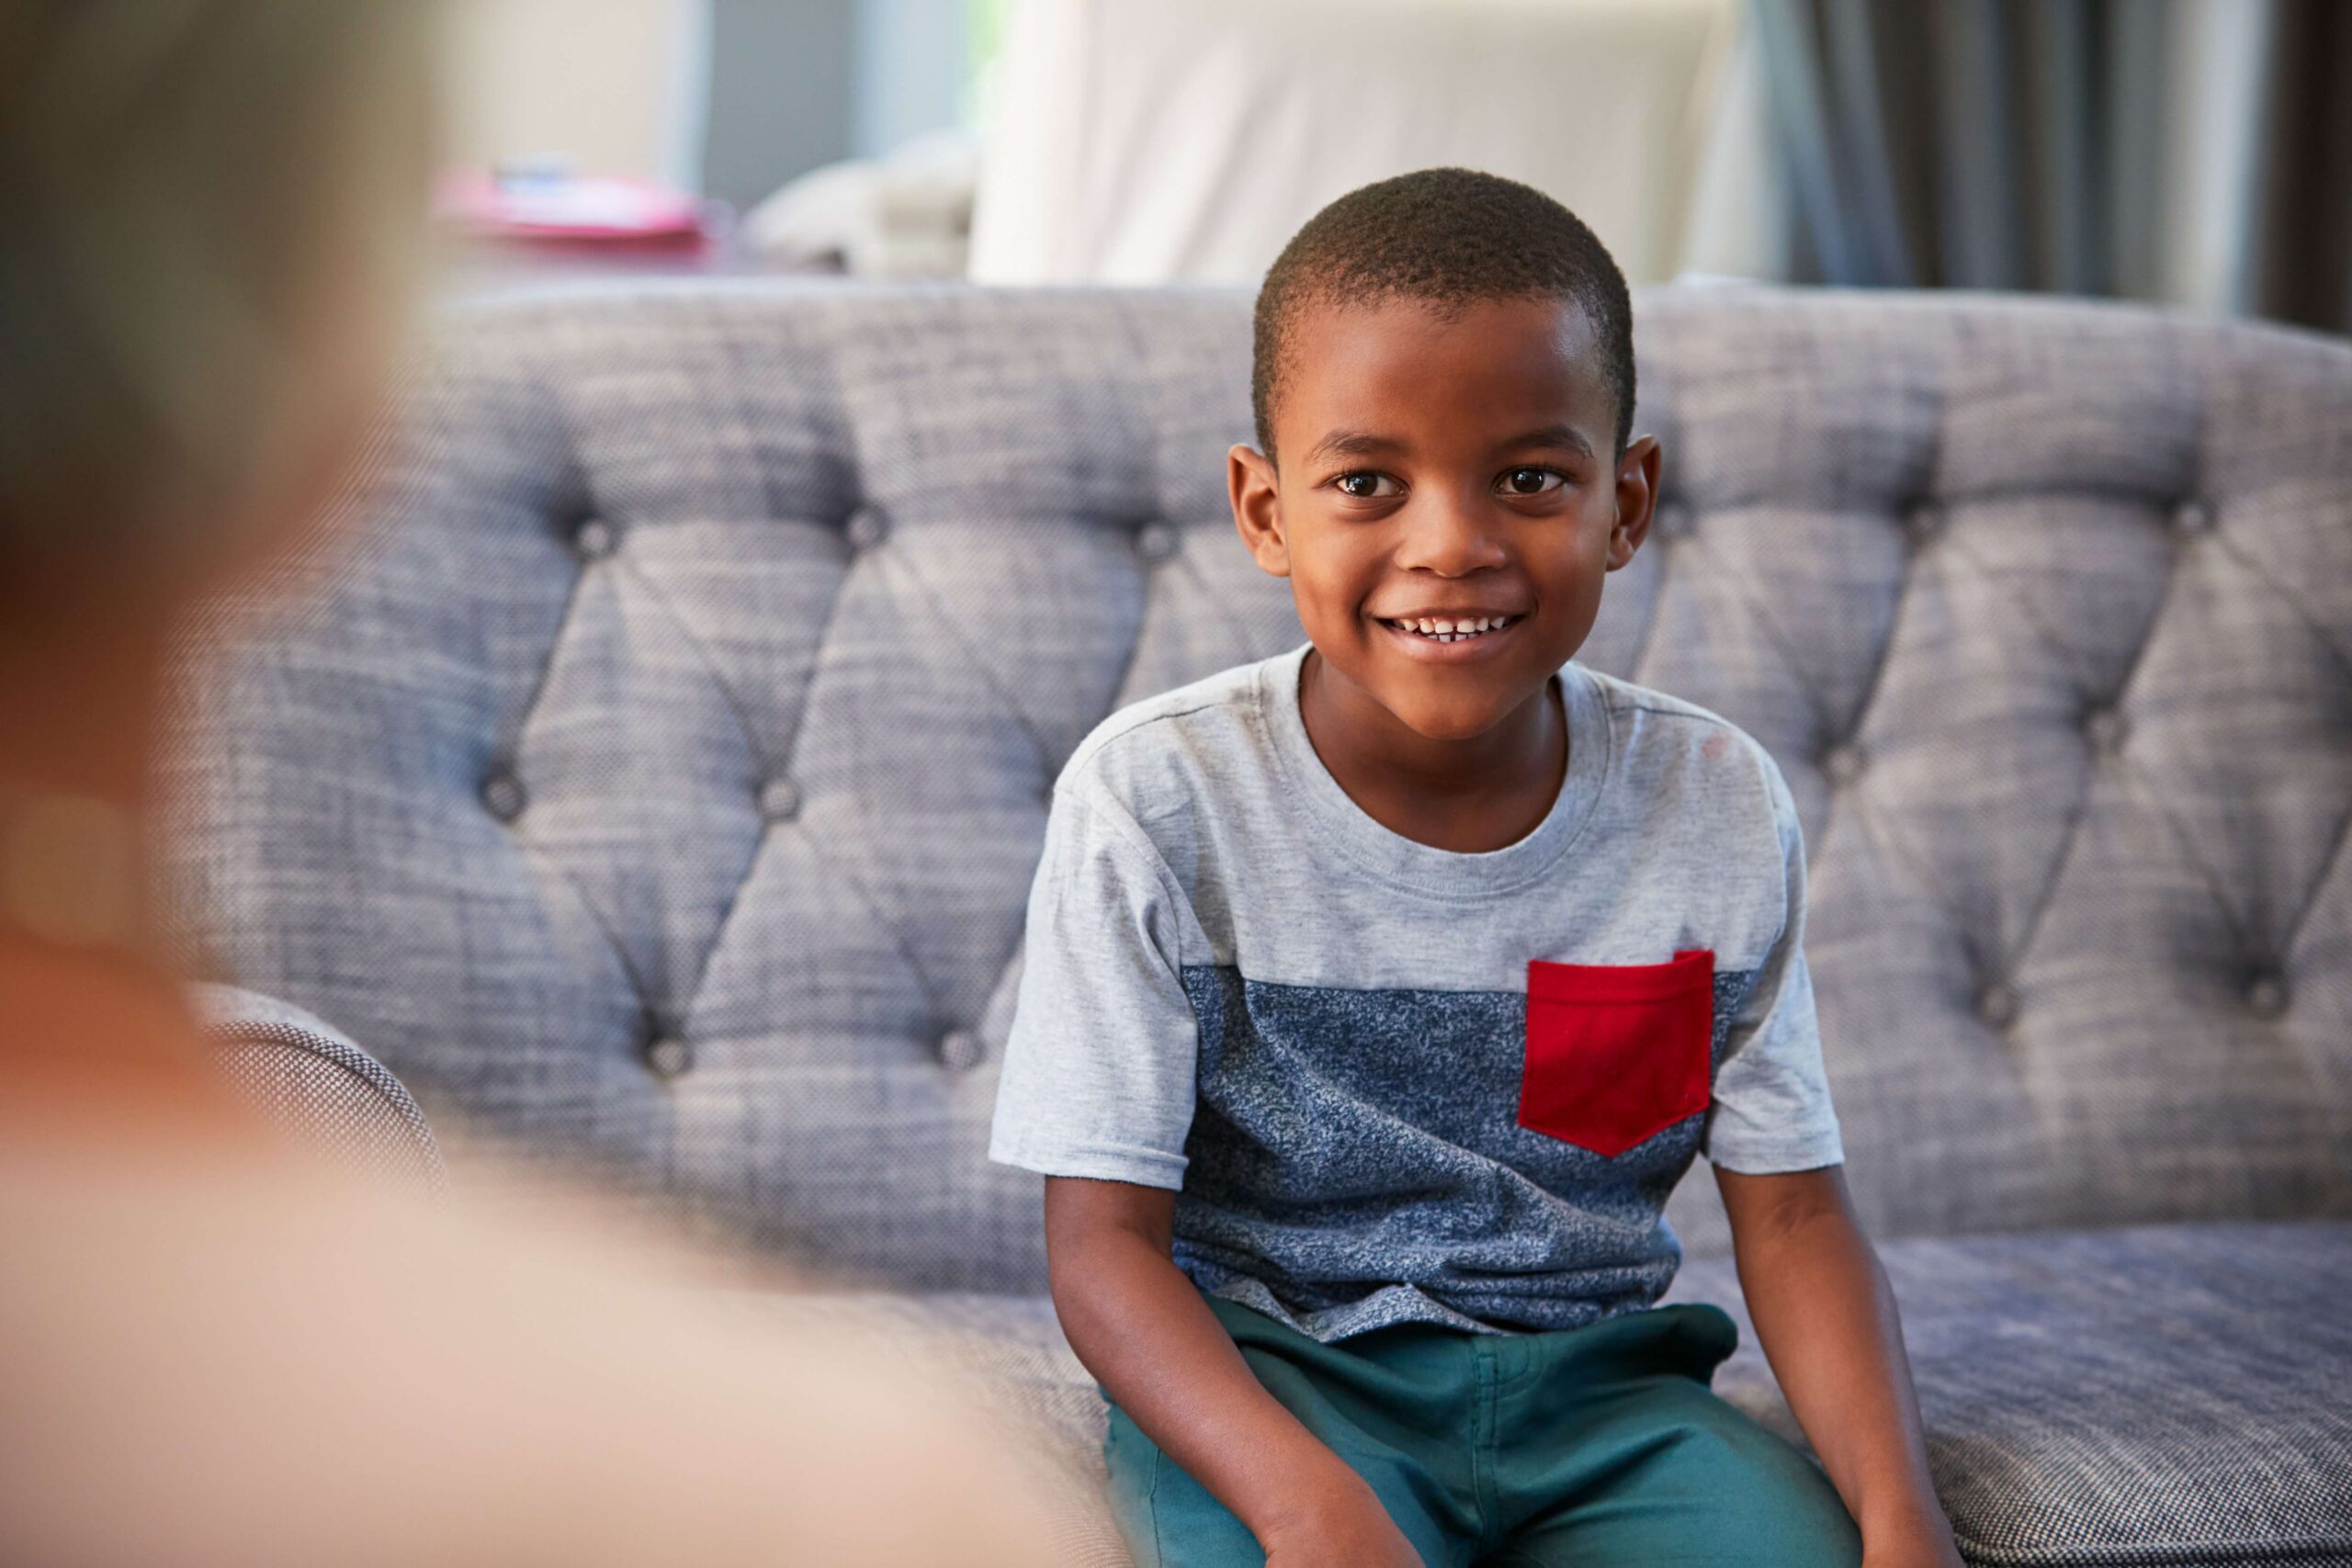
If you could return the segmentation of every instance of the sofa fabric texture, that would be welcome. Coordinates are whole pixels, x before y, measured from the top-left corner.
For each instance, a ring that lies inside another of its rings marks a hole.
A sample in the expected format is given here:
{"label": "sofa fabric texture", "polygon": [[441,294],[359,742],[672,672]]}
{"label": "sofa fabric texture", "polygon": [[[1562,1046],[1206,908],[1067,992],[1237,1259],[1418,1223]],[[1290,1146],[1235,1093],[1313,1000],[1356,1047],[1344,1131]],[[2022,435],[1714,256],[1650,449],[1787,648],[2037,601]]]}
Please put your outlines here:
{"label": "sofa fabric texture", "polygon": [[[217,970],[313,1010],[390,1066],[427,1107],[605,1168],[871,1290],[1042,1300],[1039,1179],[983,1157],[1049,784],[1081,735],[1116,706],[1299,640],[1286,583],[1260,573],[1231,533],[1223,452],[1248,434],[1248,294],[705,283],[483,301],[445,314],[349,534],[284,574],[268,604],[223,603],[188,659],[170,897]],[[2343,1337],[2322,1322],[2343,1298],[2352,1159],[2352,347],[2284,330],[2074,302],[1716,288],[1636,294],[1641,428],[1667,446],[1657,527],[1611,583],[1580,661],[1714,709],[1771,750],[1795,795],[1810,862],[1809,959],[1851,1187],[1930,1348],[1915,1354],[1945,1489],[1978,1562],[2058,1563],[2266,1561],[2352,1561]],[[1736,1296],[1713,1183],[1692,1173],[1668,1208],[1698,1279]],[[2246,1461],[2181,1489],[2228,1438]]]}
{"label": "sofa fabric texture", "polygon": [[333,1027],[305,1010],[272,998],[222,984],[198,985],[195,998],[217,1067],[235,1095],[280,1133],[296,1139],[336,1167],[437,1193],[447,1186],[442,1152],[424,1111],[400,1079]]}

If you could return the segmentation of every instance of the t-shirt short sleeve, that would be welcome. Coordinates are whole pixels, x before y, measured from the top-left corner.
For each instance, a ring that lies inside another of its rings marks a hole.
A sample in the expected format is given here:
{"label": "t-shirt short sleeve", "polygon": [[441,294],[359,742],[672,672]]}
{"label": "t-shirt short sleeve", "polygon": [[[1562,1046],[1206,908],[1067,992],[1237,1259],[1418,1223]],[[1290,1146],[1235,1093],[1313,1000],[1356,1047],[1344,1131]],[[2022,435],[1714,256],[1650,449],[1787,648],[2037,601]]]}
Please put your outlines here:
{"label": "t-shirt short sleeve", "polygon": [[1181,1190],[1194,1103],[1198,1028],[1181,975],[1188,904],[1153,843],[1115,800],[1093,798],[1069,784],[1056,791],[1027,907],[1023,968],[992,1118],[989,1158],[1051,1175],[1120,1180]]}
{"label": "t-shirt short sleeve", "polygon": [[1781,929],[1730,1027],[1724,1059],[1716,1073],[1713,1104],[1703,1124],[1701,1150],[1718,1168],[1753,1174],[1802,1170],[1843,1163],[1842,1143],[1826,1081],[1813,988],[1803,946],[1806,903],[1806,865],[1802,829],[1786,783],[1770,755],[1756,748],[1770,787],[1782,858],[1785,907]]}

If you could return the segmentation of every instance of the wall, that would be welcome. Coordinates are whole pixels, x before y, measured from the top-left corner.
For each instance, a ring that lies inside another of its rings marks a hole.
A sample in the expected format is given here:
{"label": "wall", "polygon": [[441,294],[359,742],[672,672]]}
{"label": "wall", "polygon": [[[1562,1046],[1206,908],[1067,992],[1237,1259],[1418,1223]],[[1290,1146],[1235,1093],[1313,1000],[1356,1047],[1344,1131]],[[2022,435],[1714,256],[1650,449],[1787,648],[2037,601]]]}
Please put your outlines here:
{"label": "wall", "polygon": [[582,171],[634,175],[693,187],[699,181],[707,119],[711,0],[454,0],[448,9],[448,62],[446,131],[448,163],[475,166],[505,158],[566,153]]}
{"label": "wall", "polygon": [[882,155],[920,133],[956,123],[963,117],[972,36],[972,0],[451,0],[447,132],[450,162],[476,166],[508,158],[565,153],[579,170],[653,177],[749,207],[794,176],[842,157]]}
{"label": "wall", "polygon": [[957,123],[970,56],[969,7],[966,0],[863,0],[859,6],[851,150],[859,157],[886,154],[914,136]]}
{"label": "wall", "polygon": [[703,189],[746,208],[796,175],[850,154],[859,0],[712,0],[712,66]]}

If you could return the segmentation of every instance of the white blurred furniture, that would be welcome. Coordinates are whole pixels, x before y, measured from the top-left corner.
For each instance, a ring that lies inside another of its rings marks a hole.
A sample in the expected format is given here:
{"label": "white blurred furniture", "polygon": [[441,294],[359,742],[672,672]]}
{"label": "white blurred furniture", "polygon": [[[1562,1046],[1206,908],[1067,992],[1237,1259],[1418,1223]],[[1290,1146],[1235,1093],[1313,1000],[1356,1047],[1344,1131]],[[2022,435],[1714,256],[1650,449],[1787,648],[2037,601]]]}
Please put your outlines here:
{"label": "white blurred furniture", "polygon": [[1320,206],[1357,186],[1418,167],[1461,164],[1522,180],[1560,198],[1594,228],[1635,283],[1676,274],[1719,91],[1738,30],[1738,0],[1020,0],[1008,31],[977,195],[969,277],[989,283],[1256,281],[1292,232]]}

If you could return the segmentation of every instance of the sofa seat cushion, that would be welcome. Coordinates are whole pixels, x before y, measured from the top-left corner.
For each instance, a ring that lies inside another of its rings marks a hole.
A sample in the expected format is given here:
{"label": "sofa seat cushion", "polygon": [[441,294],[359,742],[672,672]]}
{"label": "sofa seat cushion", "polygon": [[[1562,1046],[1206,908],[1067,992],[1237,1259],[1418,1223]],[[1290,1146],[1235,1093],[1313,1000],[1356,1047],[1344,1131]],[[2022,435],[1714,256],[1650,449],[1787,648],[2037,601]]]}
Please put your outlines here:
{"label": "sofa seat cushion", "polygon": [[[2352,1223],[2284,1222],[2203,1224],[1894,1242],[1879,1248],[1899,1303],[1938,1489],[1970,1562],[2022,1568],[2267,1562],[2352,1564]],[[1687,1263],[1666,1299],[1715,1301],[1738,1319],[1743,1343],[1715,1378],[1718,1391],[1793,1441],[1803,1442],[1758,1345],[1728,1258]]]}
{"label": "sofa seat cushion", "polygon": [[[1937,1483],[1966,1558],[1988,1568],[2177,1568],[2212,1563],[2352,1564],[2352,1223],[2211,1224],[1893,1242],[1879,1248],[1899,1301]],[[1058,1491],[1066,1562],[1125,1568],[1126,1558],[1098,1491],[1107,1407],[1062,1337],[1048,1299],[1018,1295],[838,1295],[807,1299],[807,1308],[922,1328],[996,1392],[1008,1414],[1039,1432]],[[1801,1447],[1809,1448],[1780,1394],[1745,1309],[1730,1258],[1687,1262],[1665,1299],[1714,1301],[1739,1322],[1742,1343],[1714,1379],[1724,1396]]]}

